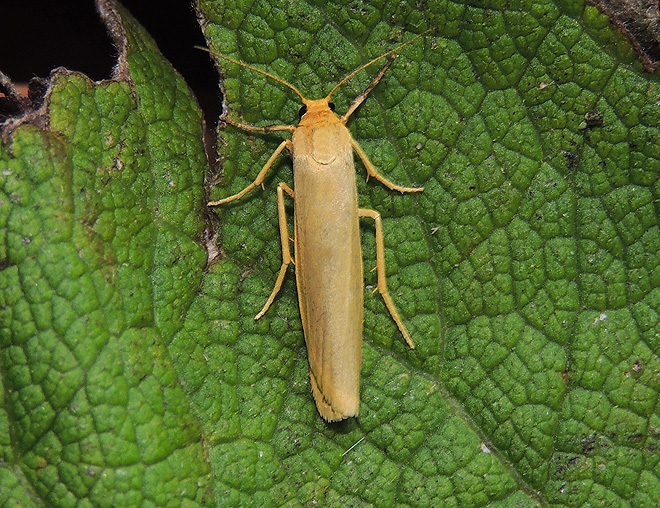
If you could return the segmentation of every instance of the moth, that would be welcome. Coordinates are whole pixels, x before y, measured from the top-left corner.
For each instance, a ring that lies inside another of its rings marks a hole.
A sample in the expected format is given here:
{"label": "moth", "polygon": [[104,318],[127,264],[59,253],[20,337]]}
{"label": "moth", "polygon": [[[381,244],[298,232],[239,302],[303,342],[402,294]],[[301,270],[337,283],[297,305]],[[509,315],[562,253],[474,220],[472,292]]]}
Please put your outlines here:
{"label": "moth", "polygon": [[[219,206],[239,199],[256,187],[262,185],[266,174],[280,153],[286,149],[291,153],[293,161],[294,189],[281,182],[277,188],[279,226],[282,251],[282,263],[273,291],[255,319],[264,316],[280,289],[289,265],[294,262],[300,311],[309,360],[312,392],[321,417],[331,422],[358,415],[363,323],[363,266],[359,226],[361,216],[375,221],[377,286],[392,317],[409,346],[414,349],[414,344],[389,294],[386,283],[384,245],[381,216],[377,210],[359,208],[353,150],[358,154],[368,174],[390,189],[404,193],[422,192],[423,188],[399,186],[382,176],[345,126],[349,118],[379,82],[396,57],[395,53],[428,32],[424,32],[356,69],[338,83],[325,98],[313,100],[305,98],[297,88],[272,74],[224,55],[212,52],[215,56],[252,70],[287,86],[299,96],[302,103],[299,125],[255,126],[233,121],[224,116],[222,121],[246,131],[261,132],[289,131],[293,137],[282,142],[270,157],[253,182],[238,193],[223,199],[209,202],[207,206]],[[340,118],[335,112],[331,97],[339,87],[359,72],[385,57],[389,57],[383,68]],[[294,244],[295,262],[290,250],[290,241],[285,206],[285,194],[294,200]]]}

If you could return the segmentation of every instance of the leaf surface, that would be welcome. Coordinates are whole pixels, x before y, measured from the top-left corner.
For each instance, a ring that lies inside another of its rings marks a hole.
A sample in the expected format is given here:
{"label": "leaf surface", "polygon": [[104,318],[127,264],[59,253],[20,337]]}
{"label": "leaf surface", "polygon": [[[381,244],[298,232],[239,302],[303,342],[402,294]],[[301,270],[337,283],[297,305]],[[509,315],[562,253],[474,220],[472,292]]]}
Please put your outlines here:
{"label": "leaf surface", "polygon": [[[200,1],[209,48],[283,77],[309,98],[321,98],[351,70],[432,26],[438,31],[406,48],[347,125],[384,176],[402,185],[425,185],[420,195],[400,195],[373,181],[365,183],[362,163],[356,162],[360,205],[382,212],[390,290],[418,347],[408,351],[379,296],[370,294],[375,285],[373,226],[364,224],[365,336],[360,417],[338,425],[326,425],[313,410],[292,272],[270,311],[258,323],[251,320],[268,296],[281,262],[275,188],[280,180],[292,185],[291,160],[284,153],[269,171],[264,187],[216,210],[224,259],[213,268],[214,291],[223,302],[217,312],[222,346],[209,337],[209,348],[223,349],[213,375],[222,394],[210,460],[223,491],[222,504],[426,506],[652,506],[660,496],[658,476],[659,262],[658,194],[660,95],[656,77],[642,73],[627,43],[594,8],[578,3],[540,2],[485,8],[449,2],[429,2],[417,10],[407,3],[225,2]],[[219,61],[230,119],[259,125],[296,123],[299,99],[285,87],[253,71]],[[212,191],[213,200],[231,195],[249,184],[286,134],[254,134],[231,127],[221,132],[223,179]],[[341,115],[380,68],[376,65],[341,87],[332,99]]]}
{"label": "leaf surface", "polygon": [[199,243],[202,228],[204,156],[200,112],[185,83],[159,53],[152,40],[126,11],[105,0],[99,6],[117,43],[119,54],[114,80],[96,83],[77,73],[57,68],[49,77],[43,105],[4,125],[0,157],[0,209],[2,270],[0,274],[0,344],[3,391],[0,418],[0,503],[4,506],[203,506],[211,504],[209,469],[203,454],[200,429],[166,346],[180,327],[198,287],[207,256]]}
{"label": "leaf surface", "polygon": [[[362,163],[356,163],[360,204],[383,214],[389,290],[418,348],[409,351],[375,288],[375,228],[364,221],[365,325],[360,417],[336,425],[323,422],[312,401],[293,270],[269,312],[257,322],[253,318],[269,295],[281,262],[275,189],[279,180],[292,184],[291,160],[283,153],[260,189],[215,211],[219,256],[212,241],[203,249],[205,167],[199,111],[183,81],[159,55],[152,41],[126,12],[101,1],[120,54],[115,79],[97,84],[64,69],[52,73],[43,106],[4,126],[0,154],[0,369],[0,503],[9,506],[390,506],[473,507],[570,506],[655,507],[660,496],[658,429],[660,270],[658,209],[660,156],[657,76],[643,73],[628,43],[596,9],[577,2],[494,3],[487,8],[450,2],[197,2],[209,47],[281,76],[312,98],[323,96],[350,71],[431,26],[438,30],[405,49],[347,126],[384,176],[403,185],[425,185],[421,195],[402,195],[366,179]],[[252,71],[220,63],[230,118],[256,124],[295,123],[300,105],[292,91]],[[253,134],[230,128],[221,132],[221,177],[209,180],[213,200],[237,192],[252,180],[284,136]],[[377,64],[342,86],[332,99],[342,113],[379,70]]]}

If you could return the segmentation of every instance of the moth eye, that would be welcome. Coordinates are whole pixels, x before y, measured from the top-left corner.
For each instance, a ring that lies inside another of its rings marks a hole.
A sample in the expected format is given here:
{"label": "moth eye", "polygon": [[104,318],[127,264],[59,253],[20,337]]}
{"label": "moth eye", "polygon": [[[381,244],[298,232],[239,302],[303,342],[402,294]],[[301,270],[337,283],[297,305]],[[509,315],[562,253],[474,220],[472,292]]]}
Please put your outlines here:
{"label": "moth eye", "polygon": [[334,103],[330,102],[329,101],[328,105],[331,111],[335,111],[335,107]]}
{"label": "moth eye", "polygon": [[299,118],[303,118],[302,117],[307,111],[307,107],[304,105],[300,108],[299,113]]}

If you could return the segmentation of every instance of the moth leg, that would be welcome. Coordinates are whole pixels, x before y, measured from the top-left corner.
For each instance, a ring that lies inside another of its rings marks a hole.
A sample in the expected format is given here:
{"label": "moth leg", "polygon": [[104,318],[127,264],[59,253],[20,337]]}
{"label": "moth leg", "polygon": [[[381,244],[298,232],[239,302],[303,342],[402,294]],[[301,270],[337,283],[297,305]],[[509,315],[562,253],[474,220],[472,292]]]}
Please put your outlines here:
{"label": "moth leg", "polygon": [[403,193],[406,192],[419,192],[423,191],[423,187],[406,187],[400,186],[390,181],[380,174],[368,158],[366,154],[355,140],[351,137],[350,139],[352,147],[356,152],[364,164],[368,174],[368,176],[373,177],[389,188]]}
{"label": "moth leg", "polygon": [[382,223],[380,213],[374,210],[366,209],[358,209],[358,213],[360,217],[368,217],[374,220],[376,229],[375,233],[376,241],[376,264],[378,280],[377,289],[381,294],[392,317],[409,346],[414,349],[414,344],[388,292],[386,280],[384,243],[382,228]]}
{"label": "moth leg", "polygon": [[284,191],[293,199],[295,194],[292,189],[285,183],[280,183],[277,188],[278,206],[278,214],[280,234],[282,250],[282,264],[274,287],[268,299],[262,309],[255,317],[256,320],[263,316],[267,311],[274,300],[282,285],[289,264],[293,262],[290,251],[289,242],[290,241],[284,199]]}
{"label": "moth leg", "polygon": [[280,153],[287,147],[291,152],[293,147],[291,140],[284,140],[277,148],[268,160],[254,181],[237,194],[228,197],[220,200],[208,202],[206,206],[215,206],[227,203],[240,198],[256,187],[262,184],[266,174]]}
{"label": "moth leg", "polygon": [[267,133],[277,131],[288,131],[292,133],[295,131],[296,127],[291,125],[283,125],[279,124],[266,126],[256,126],[239,122],[236,122],[226,117],[220,119],[223,123],[231,125],[246,131],[261,132]]}

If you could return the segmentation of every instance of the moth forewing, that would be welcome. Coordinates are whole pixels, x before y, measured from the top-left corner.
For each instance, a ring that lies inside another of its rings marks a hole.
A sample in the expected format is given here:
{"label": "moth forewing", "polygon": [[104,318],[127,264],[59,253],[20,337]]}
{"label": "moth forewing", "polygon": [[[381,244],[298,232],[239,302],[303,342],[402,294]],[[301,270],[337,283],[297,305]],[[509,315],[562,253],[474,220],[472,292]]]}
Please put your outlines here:
{"label": "moth forewing", "polygon": [[[357,415],[359,411],[359,385],[362,351],[363,311],[363,276],[359,224],[359,217],[373,218],[376,226],[376,266],[378,273],[378,289],[399,329],[411,348],[415,346],[387,291],[382,226],[378,211],[359,208],[353,153],[354,149],[365,166],[367,173],[391,189],[403,192],[420,192],[422,188],[404,187],[394,184],[380,174],[345,126],[349,117],[378,83],[392,62],[394,52],[420,38],[424,33],[360,67],[341,80],[324,99],[312,100],[306,98],[292,85],[269,73],[220,54],[214,55],[258,72],[292,89],[300,98],[304,106],[299,126],[283,125],[261,127],[225,120],[229,123],[245,130],[262,132],[287,131],[292,132],[292,140],[283,141],[269,159],[253,182],[240,192],[218,201],[208,202],[211,207],[238,199],[262,183],[266,174],[279,154],[286,148],[292,153],[294,174],[294,190],[281,182],[277,188],[279,224],[282,249],[282,264],[273,291],[255,319],[259,319],[268,309],[280,289],[289,265],[295,261],[296,279],[300,311],[309,359],[312,390],[319,413],[330,422]],[[356,98],[342,117],[337,116],[331,108],[329,100],[338,87],[357,73],[385,56],[391,57],[365,91]],[[294,199],[294,257],[290,252],[284,193]]]}
{"label": "moth forewing", "polygon": [[298,296],[309,359],[312,389],[319,412],[326,420],[333,421],[356,415],[359,409],[359,383],[362,349],[363,309],[363,280],[356,181],[348,130],[334,113],[334,121],[327,117],[319,127],[316,116],[307,117],[307,112],[293,136],[293,155],[295,199],[294,218],[295,229],[294,238]]}

